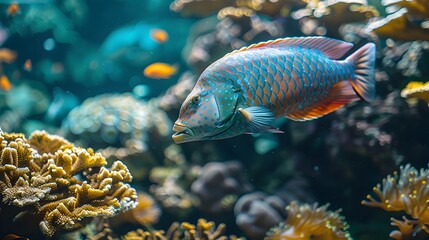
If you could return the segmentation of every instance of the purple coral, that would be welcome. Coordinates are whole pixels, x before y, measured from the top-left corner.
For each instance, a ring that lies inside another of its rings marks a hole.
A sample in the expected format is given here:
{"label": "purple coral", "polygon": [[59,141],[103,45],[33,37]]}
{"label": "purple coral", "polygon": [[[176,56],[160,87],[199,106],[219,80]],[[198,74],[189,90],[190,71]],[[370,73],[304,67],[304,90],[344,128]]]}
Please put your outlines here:
{"label": "purple coral", "polygon": [[205,165],[201,170],[201,172],[197,180],[192,183],[191,190],[200,200],[201,211],[202,210],[209,213],[219,213],[224,211],[230,207],[231,199],[234,203],[238,196],[251,190],[251,185],[246,181],[244,179],[242,175],[242,167],[240,163],[235,161],[228,162],[211,162]]}
{"label": "purple coral", "polygon": [[243,231],[252,239],[262,239],[270,229],[278,224],[286,218],[286,203],[280,198],[276,196],[268,196],[261,192],[252,192],[254,193],[247,194],[241,197],[237,202],[234,208],[234,213],[236,217],[236,223],[242,231]]}

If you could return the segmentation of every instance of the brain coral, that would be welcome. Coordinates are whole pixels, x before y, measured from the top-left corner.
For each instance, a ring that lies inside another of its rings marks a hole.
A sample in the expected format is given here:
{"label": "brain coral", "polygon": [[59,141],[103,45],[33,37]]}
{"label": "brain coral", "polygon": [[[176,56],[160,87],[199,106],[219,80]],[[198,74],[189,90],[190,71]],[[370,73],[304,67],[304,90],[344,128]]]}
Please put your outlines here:
{"label": "brain coral", "polygon": [[153,101],[147,102],[135,98],[130,94],[126,93],[124,94],[103,94],[86,100],[79,106],[73,109],[63,123],[62,128],[69,137],[75,137],[87,144],[91,143],[91,147],[98,149],[110,147],[122,147],[139,144],[144,150],[151,141],[156,141],[169,135],[172,127],[171,121],[168,117],[157,105],[158,103]]}
{"label": "brain coral", "polygon": [[[52,237],[61,230],[70,230],[79,228],[88,223],[87,218],[98,216],[113,216],[120,212],[134,208],[137,204],[137,195],[135,189],[124,182],[131,182],[132,177],[125,165],[119,161],[114,162],[110,169],[104,167],[107,163],[104,157],[98,153],[94,153],[91,148],[85,149],[75,146],[63,138],[55,135],[50,135],[43,131],[33,132],[27,140],[23,134],[5,133],[0,131],[0,207],[3,212],[0,216],[0,221],[5,228],[16,227],[21,230],[17,223],[28,221],[37,222],[42,233],[47,237]],[[14,223],[8,223],[9,219],[13,219]]]}

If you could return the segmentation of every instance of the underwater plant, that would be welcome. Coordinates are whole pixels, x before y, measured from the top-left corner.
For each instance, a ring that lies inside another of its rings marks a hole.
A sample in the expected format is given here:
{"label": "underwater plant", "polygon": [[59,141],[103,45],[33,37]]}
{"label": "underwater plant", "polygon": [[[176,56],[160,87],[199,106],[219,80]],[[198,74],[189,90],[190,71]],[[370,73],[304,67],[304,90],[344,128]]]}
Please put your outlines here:
{"label": "underwater plant", "polygon": [[373,188],[376,198],[371,195],[367,195],[367,200],[361,201],[362,205],[370,207],[378,207],[386,211],[403,211],[408,215],[402,217],[402,221],[391,217],[391,225],[399,228],[390,233],[390,237],[397,240],[416,239],[427,239],[429,236],[429,210],[428,206],[429,192],[429,169],[420,169],[420,172],[409,164],[400,167],[399,172],[395,171],[393,175],[389,175],[383,179],[382,184],[378,184]]}
{"label": "underwater plant", "polygon": [[1,211],[0,218],[2,225],[0,236],[4,235],[6,230],[16,232],[25,231],[21,234],[38,234],[30,227],[24,229],[19,226],[27,222],[37,224],[44,236],[50,238],[64,230],[74,230],[82,227],[88,222],[88,218],[99,216],[113,216],[121,212],[129,210],[137,206],[137,197],[136,190],[126,183],[132,181],[132,176],[125,165],[119,161],[114,162],[110,168],[105,167],[107,163],[104,157],[99,153],[94,153],[91,148],[86,149],[75,146],[64,138],[41,131],[36,131],[31,134],[28,139],[22,134],[0,132],[0,207]]}

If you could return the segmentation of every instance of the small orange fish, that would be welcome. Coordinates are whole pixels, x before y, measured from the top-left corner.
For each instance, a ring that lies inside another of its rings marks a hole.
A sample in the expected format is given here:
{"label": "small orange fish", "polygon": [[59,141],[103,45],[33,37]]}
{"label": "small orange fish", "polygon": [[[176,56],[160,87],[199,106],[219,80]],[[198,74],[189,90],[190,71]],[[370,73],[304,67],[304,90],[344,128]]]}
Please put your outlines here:
{"label": "small orange fish", "polygon": [[169,37],[168,33],[165,30],[161,29],[152,29],[150,32],[151,38],[155,41],[159,43],[166,43],[164,42],[168,41]]}
{"label": "small orange fish", "polygon": [[10,91],[12,87],[12,85],[9,79],[6,75],[2,75],[0,78],[0,88],[1,88],[5,91]]}
{"label": "small orange fish", "polygon": [[159,62],[151,64],[145,68],[143,72],[144,76],[155,79],[168,79],[177,72],[177,66],[175,65],[171,65],[164,63]]}
{"label": "small orange fish", "polygon": [[32,63],[31,59],[27,59],[24,64],[24,70],[29,71],[33,70],[32,69]]}
{"label": "small orange fish", "polygon": [[7,14],[10,16],[15,16],[18,12],[19,14],[20,9],[20,5],[19,7],[18,3],[12,3],[8,6],[7,10]]}
{"label": "small orange fish", "polygon": [[11,63],[15,61],[17,56],[16,52],[6,48],[0,48],[0,63],[3,62],[10,64]]}

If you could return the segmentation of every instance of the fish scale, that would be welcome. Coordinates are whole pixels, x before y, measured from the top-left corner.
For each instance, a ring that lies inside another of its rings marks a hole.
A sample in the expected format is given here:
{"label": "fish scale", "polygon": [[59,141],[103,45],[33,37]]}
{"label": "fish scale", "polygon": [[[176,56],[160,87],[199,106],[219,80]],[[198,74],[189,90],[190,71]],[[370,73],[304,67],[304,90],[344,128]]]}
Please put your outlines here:
{"label": "fish scale", "polygon": [[339,60],[353,45],[349,43],[333,39],[318,37],[306,37],[304,38],[287,38],[258,43],[232,52],[213,63],[202,73],[195,86],[182,105],[178,119],[172,129],[177,132],[173,135],[173,140],[177,143],[200,140],[219,139],[235,136],[243,133],[280,132],[272,127],[275,119],[284,116],[297,121],[311,120],[327,114],[343,106],[360,98],[371,101],[375,95],[374,73],[375,55],[375,45],[371,43],[366,44],[347,57],[343,60]]}
{"label": "fish scale", "polygon": [[[298,51],[291,50],[287,51],[275,51],[272,55],[258,60],[259,51],[247,51],[235,54],[233,59],[228,66],[231,72],[237,72],[237,76],[244,76],[245,79],[254,79],[251,81],[243,81],[237,80],[236,83],[246,92],[248,104],[257,105],[266,105],[277,115],[284,115],[298,107],[300,102],[302,106],[309,106],[315,101],[324,97],[322,94],[326,88],[340,81],[340,79],[347,79],[352,78],[353,74],[352,69],[344,66],[347,62],[335,62],[325,57],[318,50],[304,49],[298,49]],[[238,64],[247,58],[251,58],[255,59],[256,64],[252,62],[251,66]],[[312,68],[309,65],[310,59],[316,55],[317,66]],[[279,83],[290,80],[291,84],[281,88]],[[290,74],[289,76],[277,75],[276,72],[285,72],[286,69]],[[280,94],[274,90],[279,87]],[[319,79],[315,76],[327,76]],[[286,62],[279,62],[283,57]],[[284,106],[286,105],[293,105],[289,108]],[[256,79],[257,73],[261,77]]]}

